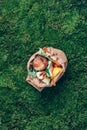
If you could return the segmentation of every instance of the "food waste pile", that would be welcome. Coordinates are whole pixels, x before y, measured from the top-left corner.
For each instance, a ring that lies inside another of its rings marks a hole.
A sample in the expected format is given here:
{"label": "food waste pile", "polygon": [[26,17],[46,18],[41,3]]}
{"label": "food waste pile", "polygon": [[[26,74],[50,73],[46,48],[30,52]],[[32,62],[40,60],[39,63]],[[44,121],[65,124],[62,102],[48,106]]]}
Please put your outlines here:
{"label": "food waste pile", "polygon": [[28,78],[31,80],[35,78],[38,78],[38,80],[48,85],[55,86],[56,84],[55,80],[54,79],[63,69],[62,65],[55,59],[55,55],[52,59],[50,56],[50,53],[48,49],[49,48],[43,47],[45,48],[40,48],[39,52],[38,53],[35,57],[30,63],[30,67],[28,71]]}

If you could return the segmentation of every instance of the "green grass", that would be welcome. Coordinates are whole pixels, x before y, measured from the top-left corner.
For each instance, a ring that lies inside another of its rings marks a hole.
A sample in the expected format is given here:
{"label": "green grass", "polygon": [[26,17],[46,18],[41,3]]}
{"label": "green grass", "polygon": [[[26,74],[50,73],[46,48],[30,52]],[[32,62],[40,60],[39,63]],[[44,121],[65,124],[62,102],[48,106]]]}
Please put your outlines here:
{"label": "green grass", "polygon": [[[25,0],[1,0],[0,3],[0,104],[0,130],[87,130],[87,76],[86,74],[87,70],[87,66],[86,62],[87,58],[86,52],[87,54],[87,4],[86,0]],[[68,58],[68,66],[67,70],[65,74],[57,84],[56,87],[50,88],[45,89],[40,93],[25,81],[27,74],[26,66],[27,62],[31,55],[39,49],[39,47],[43,47],[46,46],[51,46],[63,50],[66,54]]]}

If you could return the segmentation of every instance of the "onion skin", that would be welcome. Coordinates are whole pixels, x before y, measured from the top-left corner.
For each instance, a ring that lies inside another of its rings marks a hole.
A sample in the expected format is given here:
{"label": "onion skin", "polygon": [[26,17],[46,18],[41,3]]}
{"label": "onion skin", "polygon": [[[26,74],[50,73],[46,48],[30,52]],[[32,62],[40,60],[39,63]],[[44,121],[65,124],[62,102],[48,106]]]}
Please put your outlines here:
{"label": "onion skin", "polygon": [[46,75],[45,71],[39,71],[41,72],[37,72],[37,78],[41,80],[45,78],[43,77],[46,77]]}
{"label": "onion skin", "polygon": [[46,69],[46,68],[48,64],[48,60],[45,58],[41,56],[37,56],[33,61],[33,68],[38,71],[42,71],[42,70]]}

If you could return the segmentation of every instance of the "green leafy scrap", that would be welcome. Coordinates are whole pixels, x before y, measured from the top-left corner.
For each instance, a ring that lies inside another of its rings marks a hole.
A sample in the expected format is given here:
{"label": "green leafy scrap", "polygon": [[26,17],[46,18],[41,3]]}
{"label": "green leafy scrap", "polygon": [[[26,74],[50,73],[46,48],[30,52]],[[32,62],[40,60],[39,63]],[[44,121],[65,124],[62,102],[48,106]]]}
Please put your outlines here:
{"label": "green leafy scrap", "polygon": [[28,72],[28,76],[32,76],[30,77],[35,78],[36,76],[36,72],[38,72],[34,70],[33,67],[31,67]]}
{"label": "green leafy scrap", "polygon": [[46,75],[49,77],[53,76],[52,75],[51,69],[52,63],[52,61],[48,61],[48,65],[46,69]]}

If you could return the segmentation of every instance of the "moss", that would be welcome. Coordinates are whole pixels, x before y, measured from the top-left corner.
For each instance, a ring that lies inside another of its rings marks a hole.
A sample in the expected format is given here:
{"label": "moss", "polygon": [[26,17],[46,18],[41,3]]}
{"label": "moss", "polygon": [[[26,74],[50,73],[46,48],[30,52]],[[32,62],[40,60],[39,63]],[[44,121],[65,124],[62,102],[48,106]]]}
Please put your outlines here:
{"label": "moss", "polygon": [[[1,115],[0,122],[0,129],[5,130],[66,130],[86,130],[86,123],[87,117],[86,119],[87,109],[86,100],[87,90],[86,92],[87,86],[87,82],[86,84],[87,78],[86,74],[87,68],[86,62],[87,56],[86,57],[87,44],[86,46],[87,40],[86,32],[87,28],[87,4],[86,0],[80,1],[82,0],[61,0],[63,1],[55,0],[23,0],[17,1],[19,0],[14,0],[4,1],[4,0],[0,2],[0,102],[0,117]],[[68,58],[68,67],[66,72],[64,76],[60,80],[55,87],[51,88],[46,88],[40,93],[25,81],[27,74],[27,70],[26,68],[27,62],[31,55],[39,49],[39,47],[50,46],[61,49],[65,52]]]}

